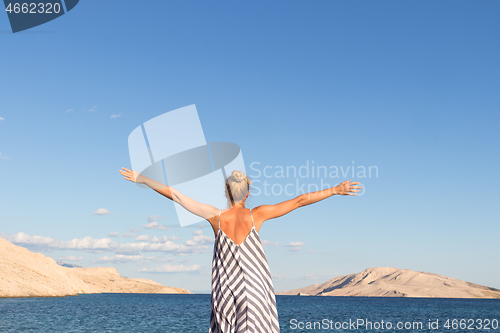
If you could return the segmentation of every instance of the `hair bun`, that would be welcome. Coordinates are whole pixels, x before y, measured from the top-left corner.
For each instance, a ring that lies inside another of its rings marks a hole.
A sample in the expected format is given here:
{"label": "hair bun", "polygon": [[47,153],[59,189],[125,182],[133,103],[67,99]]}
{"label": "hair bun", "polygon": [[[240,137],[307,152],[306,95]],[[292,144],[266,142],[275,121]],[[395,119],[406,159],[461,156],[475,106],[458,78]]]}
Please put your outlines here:
{"label": "hair bun", "polygon": [[233,171],[232,175],[231,176],[233,177],[234,181],[239,182],[237,183],[245,181],[247,177],[246,176],[243,172],[237,171]]}
{"label": "hair bun", "polygon": [[230,208],[237,204],[242,203],[245,208],[244,203],[249,194],[250,186],[251,182],[247,176],[244,172],[238,170],[234,170],[228,178],[226,179],[225,184],[226,189],[225,194],[228,201],[228,208]]}

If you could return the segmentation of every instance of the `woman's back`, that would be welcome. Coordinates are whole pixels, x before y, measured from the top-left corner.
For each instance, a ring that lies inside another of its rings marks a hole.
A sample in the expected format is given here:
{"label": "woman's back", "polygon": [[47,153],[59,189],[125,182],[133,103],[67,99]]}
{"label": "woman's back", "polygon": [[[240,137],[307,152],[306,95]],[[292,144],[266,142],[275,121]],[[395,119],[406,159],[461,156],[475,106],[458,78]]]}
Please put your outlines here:
{"label": "woman's back", "polygon": [[[251,210],[245,208],[241,207],[234,207],[231,209],[221,211],[219,222],[219,227],[232,241],[238,245],[242,243],[247,237],[250,233],[253,226],[251,212]],[[217,234],[217,231],[214,233]]]}

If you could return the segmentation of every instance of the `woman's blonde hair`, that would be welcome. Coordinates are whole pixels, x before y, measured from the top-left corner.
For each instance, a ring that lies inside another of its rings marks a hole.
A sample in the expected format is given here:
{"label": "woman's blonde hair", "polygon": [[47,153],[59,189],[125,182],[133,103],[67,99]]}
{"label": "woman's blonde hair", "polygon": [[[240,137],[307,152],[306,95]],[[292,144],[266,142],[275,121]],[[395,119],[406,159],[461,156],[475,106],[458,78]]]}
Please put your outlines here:
{"label": "woman's blonde hair", "polygon": [[[249,187],[251,182],[244,172],[236,170],[226,179],[226,197],[228,201],[228,208],[230,208],[237,204],[241,202],[245,199],[249,191]],[[245,203],[243,202],[243,208]]]}

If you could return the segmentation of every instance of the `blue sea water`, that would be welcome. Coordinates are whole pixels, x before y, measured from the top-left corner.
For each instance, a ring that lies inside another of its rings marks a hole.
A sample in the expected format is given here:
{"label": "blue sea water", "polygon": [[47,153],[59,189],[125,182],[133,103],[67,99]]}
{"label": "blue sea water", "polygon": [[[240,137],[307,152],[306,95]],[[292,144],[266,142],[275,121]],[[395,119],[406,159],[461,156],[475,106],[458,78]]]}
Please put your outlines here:
{"label": "blue sea water", "polygon": [[[56,298],[20,298],[0,299],[0,332],[175,332],[208,332],[210,308],[210,294],[180,295],[138,294],[98,294]],[[400,298],[286,296],[278,296],[277,300],[281,332],[500,332],[500,299],[446,299]],[[429,329],[429,321],[435,325]],[[397,328],[398,323],[403,326],[401,330]],[[371,322],[371,327],[366,326],[367,321]],[[356,325],[361,323],[361,319],[366,325]],[[450,327],[445,327],[447,319]],[[422,326],[414,326],[422,322]],[[392,327],[388,329],[388,322]]]}

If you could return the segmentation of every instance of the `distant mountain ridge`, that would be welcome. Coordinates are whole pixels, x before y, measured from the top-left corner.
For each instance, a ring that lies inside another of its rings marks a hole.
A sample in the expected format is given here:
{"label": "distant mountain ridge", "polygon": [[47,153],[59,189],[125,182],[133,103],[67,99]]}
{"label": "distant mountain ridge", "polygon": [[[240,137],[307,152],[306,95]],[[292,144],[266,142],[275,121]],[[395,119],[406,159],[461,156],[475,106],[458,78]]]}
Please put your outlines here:
{"label": "distant mountain ridge", "polygon": [[0,297],[41,297],[64,296],[94,293],[154,293],[191,294],[185,289],[165,286],[148,279],[131,279],[120,276],[117,270],[111,267],[105,268],[101,267],[89,268],[70,268],[61,266],[53,259],[40,253],[34,253],[22,247],[15,245],[0,237]]}
{"label": "distant mountain ridge", "polygon": [[314,284],[310,286],[288,291],[275,293],[278,295],[303,295],[326,296],[362,296],[385,297],[425,297],[448,298],[500,298],[500,289],[488,287],[436,274],[396,268],[390,267],[376,267],[369,268],[359,273],[352,274],[336,277],[324,283]]}
{"label": "distant mountain ridge", "polygon": [[83,267],[75,264],[73,264],[67,263],[63,261],[56,261],[57,264],[64,267],[73,268],[81,268]]}

